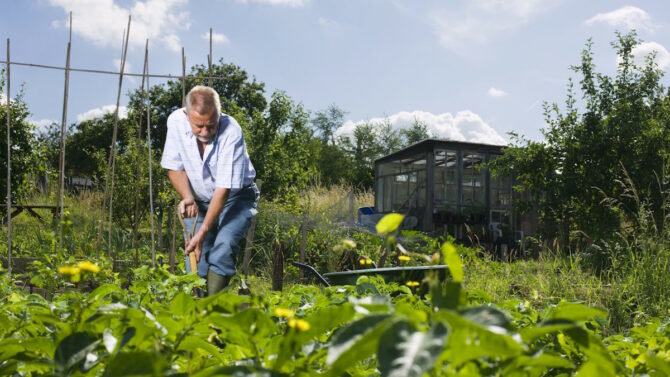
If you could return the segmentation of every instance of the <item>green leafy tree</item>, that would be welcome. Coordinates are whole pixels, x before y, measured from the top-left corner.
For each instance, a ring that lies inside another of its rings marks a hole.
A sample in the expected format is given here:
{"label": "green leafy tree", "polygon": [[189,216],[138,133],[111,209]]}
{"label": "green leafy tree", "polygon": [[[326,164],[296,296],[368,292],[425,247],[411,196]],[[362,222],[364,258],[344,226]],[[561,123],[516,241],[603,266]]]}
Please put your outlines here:
{"label": "green leafy tree", "polygon": [[405,140],[404,146],[408,146],[415,143],[419,142],[425,139],[429,138],[428,129],[428,124],[422,121],[415,117],[414,122],[410,128],[401,130],[400,133],[404,138]]}
{"label": "green leafy tree", "polygon": [[619,34],[613,45],[619,60],[616,76],[612,77],[596,72],[593,61],[592,44],[590,39],[582,53],[580,65],[571,67],[579,77],[580,98],[578,98],[571,80],[563,111],[557,104],[544,104],[547,127],[543,132],[546,141],[536,142],[513,136],[514,142],[492,166],[495,171],[515,174],[519,189],[529,192],[539,211],[545,236],[558,236],[564,248],[571,244],[571,234],[578,230],[595,239],[609,236],[620,226],[621,213],[602,203],[606,197],[621,198],[631,217],[637,209],[632,196],[625,196],[620,182],[628,182],[636,188],[638,197],[647,199],[657,227],[662,227],[665,207],[660,188],[666,178],[670,140],[670,110],[668,93],[661,83],[662,73],[652,55],[648,56],[643,67],[636,66],[632,50],[640,43],[635,33]]}
{"label": "green leafy tree", "polygon": [[316,129],[320,132],[321,140],[324,145],[330,143],[335,145],[335,139],[334,132],[341,127],[344,121],[344,117],[347,113],[336,105],[332,103],[326,110],[317,112],[311,122]]}
{"label": "green leafy tree", "polygon": [[[33,185],[29,178],[31,173],[37,173],[43,169],[43,164],[40,164],[38,151],[39,145],[33,132],[34,126],[27,121],[30,114],[23,97],[23,90],[21,89],[14,98],[9,101],[11,157],[11,183],[12,203],[23,203],[28,197],[32,190]],[[0,117],[2,126],[0,130],[0,194],[2,203],[6,203],[7,181],[7,131],[6,127],[7,111],[7,102],[3,95],[3,101],[0,101]],[[0,91],[4,93],[4,79],[0,84]],[[5,214],[7,208],[3,205],[0,213]]]}

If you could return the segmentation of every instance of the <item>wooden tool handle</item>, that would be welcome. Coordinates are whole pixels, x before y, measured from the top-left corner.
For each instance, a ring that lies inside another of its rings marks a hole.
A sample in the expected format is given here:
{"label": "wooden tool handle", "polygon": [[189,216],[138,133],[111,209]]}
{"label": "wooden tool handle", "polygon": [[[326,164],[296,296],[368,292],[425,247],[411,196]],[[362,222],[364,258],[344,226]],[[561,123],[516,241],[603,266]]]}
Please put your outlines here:
{"label": "wooden tool handle", "polygon": [[190,252],[189,254],[190,268],[191,272],[197,274],[198,272],[197,264],[195,254],[194,252]]}

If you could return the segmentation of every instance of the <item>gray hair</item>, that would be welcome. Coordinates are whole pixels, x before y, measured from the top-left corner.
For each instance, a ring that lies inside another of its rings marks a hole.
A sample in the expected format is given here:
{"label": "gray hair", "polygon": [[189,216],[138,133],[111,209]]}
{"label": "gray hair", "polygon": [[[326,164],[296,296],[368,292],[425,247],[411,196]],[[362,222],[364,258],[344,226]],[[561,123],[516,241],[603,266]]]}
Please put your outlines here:
{"label": "gray hair", "polygon": [[200,114],[206,114],[215,109],[217,114],[217,118],[219,118],[221,114],[220,96],[214,89],[206,86],[199,85],[192,88],[188,93],[185,100],[186,106],[186,112],[189,113],[193,110]]}

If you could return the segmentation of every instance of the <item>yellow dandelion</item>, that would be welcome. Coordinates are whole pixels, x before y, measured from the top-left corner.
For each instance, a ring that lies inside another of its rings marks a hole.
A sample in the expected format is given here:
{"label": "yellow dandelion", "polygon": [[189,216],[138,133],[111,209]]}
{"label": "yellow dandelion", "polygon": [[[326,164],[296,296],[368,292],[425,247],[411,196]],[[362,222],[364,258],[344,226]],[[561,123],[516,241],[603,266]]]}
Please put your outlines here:
{"label": "yellow dandelion", "polygon": [[294,312],[292,310],[278,307],[274,309],[274,314],[278,317],[288,318],[292,318],[294,316]]}
{"label": "yellow dandelion", "polygon": [[341,242],[343,246],[352,249],[356,248],[357,245],[356,242],[350,239],[343,239]]}
{"label": "yellow dandelion", "polygon": [[416,281],[407,281],[405,285],[411,288],[419,287],[420,283]]}
{"label": "yellow dandelion", "polygon": [[58,271],[61,275],[70,277],[76,275],[80,274],[80,268],[76,266],[67,265],[63,265],[63,266],[58,267]]}
{"label": "yellow dandelion", "polygon": [[370,266],[371,264],[372,266],[372,260],[370,259],[366,259],[366,265]]}
{"label": "yellow dandelion", "polygon": [[359,262],[361,266],[365,266],[366,264],[366,260],[365,258],[361,258]]}
{"label": "yellow dandelion", "polygon": [[305,321],[306,320],[291,318],[288,322],[288,326],[292,328],[296,328],[298,330],[302,332],[310,330],[310,326],[309,322]]}
{"label": "yellow dandelion", "polygon": [[398,260],[402,262],[407,262],[411,260],[412,259],[408,256],[404,255],[400,255],[399,257],[398,255]]}
{"label": "yellow dandelion", "polygon": [[100,271],[100,268],[95,264],[89,261],[82,261],[77,264],[77,266],[82,272],[86,272],[97,273]]}

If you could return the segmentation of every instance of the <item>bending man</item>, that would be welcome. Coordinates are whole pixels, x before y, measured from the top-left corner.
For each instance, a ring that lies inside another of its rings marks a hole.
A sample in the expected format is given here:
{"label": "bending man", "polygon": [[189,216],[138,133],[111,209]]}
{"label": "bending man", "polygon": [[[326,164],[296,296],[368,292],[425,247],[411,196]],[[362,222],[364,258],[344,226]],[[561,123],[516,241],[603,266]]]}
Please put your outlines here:
{"label": "bending man", "polygon": [[[168,170],[169,179],[181,198],[178,208],[190,229],[194,215],[199,214],[194,236],[185,247],[186,254],[193,250],[196,256],[198,274],[207,280],[207,295],[215,294],[229,284],[230,277],[236,273],[236,258],[252,218],[255,214],[260,193],[254,183],[255,171],[249,159],[242,130],[236,120],[229,116],[221,113],[219,95],[215,90],[204,86],[195,86],[186,97],[186,107],[174,111],[167,119],[167,135],[161,162],[162,167]],[[190,271],[191,267],[186,257],[186,268]]]}

